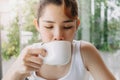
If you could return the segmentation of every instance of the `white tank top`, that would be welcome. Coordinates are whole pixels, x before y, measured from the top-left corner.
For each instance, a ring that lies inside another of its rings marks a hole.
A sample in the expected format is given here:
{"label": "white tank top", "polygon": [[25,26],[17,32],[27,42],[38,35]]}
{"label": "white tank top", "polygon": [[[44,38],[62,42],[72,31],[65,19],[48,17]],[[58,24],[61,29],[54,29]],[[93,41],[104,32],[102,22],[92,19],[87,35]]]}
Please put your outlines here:
{"label": "white tank top", "polygon": [[[80,51],[80,41],[73,41],[73,52],[71,65],[69,70],[67,74],[63,77],[57,80],[89,80],[89,76],[87,70],[86,70],[82,60],[82,58],[80,54],[81,54]],[[34,73],[29,77],[27,78],[30,80],[47,80],[45,79],[44,79],[40,77],[39,77]]]}

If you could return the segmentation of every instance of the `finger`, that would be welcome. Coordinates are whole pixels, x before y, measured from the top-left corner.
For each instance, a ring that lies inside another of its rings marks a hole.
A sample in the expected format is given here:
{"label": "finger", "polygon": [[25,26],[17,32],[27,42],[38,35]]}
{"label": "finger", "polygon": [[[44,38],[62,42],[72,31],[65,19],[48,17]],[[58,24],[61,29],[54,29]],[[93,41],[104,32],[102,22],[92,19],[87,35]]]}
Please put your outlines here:
{"label": "finger", "polygon": [[44,62],[43,61],[41,58],[33,56],[28,56],[30,55],[26,56],[27,57],[23,60],[26,62],[30,62],[35,63],[40,65]]}
{"label": "finger", "polygon": [[41,65],[42,64],[38,64],[31,62],[25,62],[25,64],[23,65],[28,66],[32,68],[34,69],[32,70],[35,70],[40,69]]}
{"label": "finger", "polygon": [[41,49],[40,55],[44,57],[47,55],[47,51],[45,49],[41,48],[40,51]]}
{"label": "finger", "polygon": [[31,66],[27,64],[25,64],[25,72],[38,71],[39,71],[40,68],[38,68]]}
{"label": "finger", "polygon": [[47,54],[45,49],[41,48],[36,48],[34,49],[32,48],[28,50],[28,53],[34,55],[39,55],[39,54],[44,57],[47,55],[45,54]]}

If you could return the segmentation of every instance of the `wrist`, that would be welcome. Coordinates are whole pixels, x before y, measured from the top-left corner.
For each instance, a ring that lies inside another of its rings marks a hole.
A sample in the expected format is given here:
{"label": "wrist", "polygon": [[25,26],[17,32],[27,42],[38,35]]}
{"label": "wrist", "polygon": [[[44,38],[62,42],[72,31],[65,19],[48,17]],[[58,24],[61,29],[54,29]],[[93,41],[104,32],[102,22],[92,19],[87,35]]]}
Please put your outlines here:
{"label": "wrist", "polygon": [[13,70],[8,70],[6,74],[3,76],[2,80],[23,80],[27,77],[23,74],[19,74],[21,73],[14,71],[16,70],[11,71]]}
{"label": "wrist", "polygon": [[23,73],[21,72],[17,69],[12,66],[3,77],[3,79],[1,80],[25,80],[26,77],[29,76],[28,73]]}
{"label": "wrist", "polygon": [[16,75],[16,79],[14,80],[25,80],[25,78],[29,76],[28,74],[24,74],[19,72],[15,72],[14,76],[15,75]]}

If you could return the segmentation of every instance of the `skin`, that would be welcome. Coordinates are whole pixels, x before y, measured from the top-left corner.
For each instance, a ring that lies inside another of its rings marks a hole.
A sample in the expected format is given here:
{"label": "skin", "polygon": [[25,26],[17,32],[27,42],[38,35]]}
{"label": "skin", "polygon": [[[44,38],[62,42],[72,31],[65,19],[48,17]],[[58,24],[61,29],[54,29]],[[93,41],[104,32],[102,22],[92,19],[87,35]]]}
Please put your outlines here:
{"label": "skin", "polygon": [[[31,48],[31,46],[27,46],[27,47],[23,49],[20,55],[13,65],[11,67],[3,78],[3,80],[22,80],[26,77],[30,75],[30,72],[35,71],[36,71],[37,75],[44,78],[48,80],[56,80],[66,75],[69,70],[71,62],[63,66],[55,66],[47,65],[42,63],[43,60],[37,56],[40,55],[44,57],[45,57],[47,53],[46,52],[44,49]],[[66,16],[63,11],[64,11],[63,5],[59,6],[57,6],[52,4],[45,6],[44,12],[42,16],[39,20],[39,26],[36,19],[35,21],[34,19],[35,26],[36,24],[36,29],[40,32],[42,39],[43,42],[49,42],[57,40],[64,40],[72,42],[74,38],[74,35],[77,29],[80,22],[78,19],[74,20],[71,19]],[[107,68],[103,62],[96,48],[91,44],[87,42],[83,41],[81,41],[80,49],[83,61],[86,68],[92,75],[95,80],[115,80],[114,76],[111,73]]]}

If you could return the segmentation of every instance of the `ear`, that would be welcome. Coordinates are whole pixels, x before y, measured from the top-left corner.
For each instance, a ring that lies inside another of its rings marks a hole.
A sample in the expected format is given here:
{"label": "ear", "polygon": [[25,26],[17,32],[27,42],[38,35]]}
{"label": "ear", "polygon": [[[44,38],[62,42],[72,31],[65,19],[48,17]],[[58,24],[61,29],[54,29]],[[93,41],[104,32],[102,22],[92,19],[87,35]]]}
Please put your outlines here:
{"label": "ear", "polygon": [[39,27],[37,19],[35,19],[33,20],[36,30],[37,28],[38,33],[40,29]]}
{"label": "ear", "polygon": [[77,19],[76,24],[77,28],[77,30],[80,24],[80,19]]}

